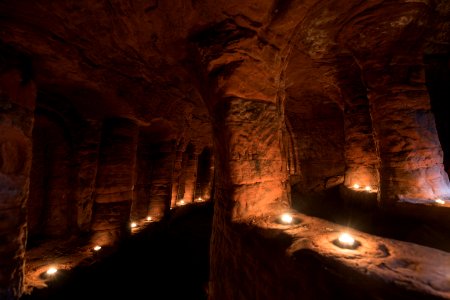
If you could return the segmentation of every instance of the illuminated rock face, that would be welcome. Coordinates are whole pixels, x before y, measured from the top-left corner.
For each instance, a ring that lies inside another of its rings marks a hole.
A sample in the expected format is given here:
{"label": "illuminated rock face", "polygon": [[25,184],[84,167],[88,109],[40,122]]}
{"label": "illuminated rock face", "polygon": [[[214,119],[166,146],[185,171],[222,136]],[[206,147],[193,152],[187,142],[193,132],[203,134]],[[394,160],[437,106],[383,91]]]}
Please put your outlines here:
{"label": "illuminated rock face", "polygon": [[[320,1],[316,0],[266,1],[211,0],[203,1],[106,1],[99,3],[89,0],[51,3],[6,0],[1,3],[0,59],[0,196],[0,232],[7,242],[0,245],[0,296],[15,298],[20,294],[26,229],[28,225],[29,237],[63,238],[83,232],[91,234],[96,244],[113,244],[129,231],[129,221],[141,221],[149,214],[156,218],[164,217],[179,199],[189,204],[199,197],[216,200],[211,256],[211,290],[217,294],[227,259],[233,259],[230,224],[281,212],[289,208],[291,188],[303,192],[323,192],[343,184],[350,188],[356,183],[363,187],[370,185],[378,195],[377,205],[394,207],[401,201],[425,202],[435,198],[450,196],[448,177],[443,167],[443,157],[424,77],[423,56],[448,56],[450,40],[450,5],[448,1]],[[8,54],[26,52],[12,67]],[[448,60],[440,59],[439,66],[448,72]],[[32,82],[37,83],[37,110],[34,106],[35,93]],[[47,106],[47,95],[53,95],[57,101]],[[440,115],[441,129],[446,127],[445,116]],[[26,205],[29,179],[32,193]],[[33,119],[36,126],[32,137]]]}

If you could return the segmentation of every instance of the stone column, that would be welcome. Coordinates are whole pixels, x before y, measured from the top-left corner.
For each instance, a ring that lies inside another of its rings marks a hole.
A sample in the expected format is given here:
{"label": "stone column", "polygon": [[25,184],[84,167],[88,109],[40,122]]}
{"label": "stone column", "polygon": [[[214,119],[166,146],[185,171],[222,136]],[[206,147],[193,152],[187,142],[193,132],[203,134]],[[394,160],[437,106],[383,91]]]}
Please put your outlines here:
{"label": "stone column", "polygon": [[354,184],[358,184],[361,190],[370,186],[371,191],[378,190],[378,158],[373,137],[373,132],[368,100],[366,97],[358,97],[345,105],[344,110],[345,142],[345,156],[346,168],[344,185],[351,188]]}
{"label": "stone column", "polygon": [[183,200],[184,198],[185,203],[192,203],[194,200],[195,191],[197,182],[198,159],[199,152],[198,154],[195,149],[193,152],[188,154],[187,159],[187,160],[184,172],[185,172],[184,191],[184,195]]}
{"label": "stone column", "polygon": [[164,217],[169,212],[172,196],[171,194],[172,190],[172,172],[175,159],[175,151],[173,151],[173,143],[166,142],[159,145],[154,145],[154,152],[152,155],[153,166],[152,177],[152,181],[150,191],[150,195],[149,214],[153,217],[157,219]]}
{"label": "stone column", "polygon": [[369,101],[367,97],[367,90],[361,79],[361,70],[352,57],[346,59],[342,58],[337,64],[338,68],[337,79],[344,102],[344,118],[345,146],[344,151],[346,167],[344,183],[345,186],[352,189],[355,184],[359,185],[358,191],[365,191],[369,187],[371,192],[377,191],[379,187],[379,158],[375,143]]}
{"label": "stone column", "polygon": [[252,218],[266,215],[275,217],[290,207],[287,165],[283,149],[282,133],[284,124],[284,99],[280,92],[284,88],[281,76],[282,66],[281,56],[277,49],[268,43],[262,43],[254,30],[242,24],[237,25],[231,20],[226,20],[200,33],[196,38],[200,57],[204,65],[209,87],[207,105],[212,118],[216,174],[214,192],[214,216],[211,243],[210,274],[210,298],[214,299],[228,293],[231,286],[224,284],[223,278],[233,276],[227,264],[233,255],[223,249],[233,249],[231,222],[248,221]]}
{"label": "stone column", "polygon": [[211,147],[205,147],[201,154],[198,157],[198,162],[197,183],[194,200],[200,198],[204,201],[210,200],[213,185],[214,177],[214,158]]}
{"label": "stone column", "polygon": [[178,196],[180,181],[181,172],[182,168],[182,164],[183,152],[178,150],[177,149],[175,156],[175,160],[173,168],[172,179],[172,187],[171,202],[170,207],[175,207],[178,200]]}
{"label": "stone column", "polygon": [[[404,59],[405,63],[388,67],[384,65],[364,65],[365,76],[370,87],[369,92],[369,98],[372,108],[372,117],[375,134],[377,138],[381,160],[380,175],[380,200],[383,205],[391,206],[398,201],[422,202],[442,197],[450,197],[450,187],[448,178],[443,165],[443,155],[436,128],[434,117],[431,111],[429,96],[425,85],[423,67],[421,61],[409,57]],[[381,75],[387,80],[380,85],[375,78]],[[409,74],[408,80],[399,79],[400,74]],[[390,70],[387,74],[385,70]]]}
{"label": "stone column", "polygon": [[[216,183],[217,193],[221,199],[215,198],[224,212],[231,213],[231,218],[237,220],[267,214],[275,214],[289,207],[288,180],[285,157],[282,147],[282,130],[284,125],[284,100],[282,91],[284,87],[281,77],[283,63],[280,54],[276,48],[258,43],[257,33],[249,28],[238,26],[229,19],[198,35],[202,39],[198,44],[213,90],[208,105],[213,117],[214,143],[218,164]],[[230,48],[220,49],[227,44]]]}
{"label": "stone column", "polygon": [[26,243],[26,208],[29,189],[29,176],[31,167],[32,149],[32,133],[36,92],[34,84],[28,80],[17,70],[11,70],[0,74],[0,242],[0,299],[10,300],[19,298],[22,293],[24,270],[24,259]]}
{"label": "stone column", "polygon": [[138,132],[138,127],[133,121],[126,119],[116,118],[107,120],[103,123],[102,138],[100,148],[99,162],[94,199],[94,204],[93,217],[91,229],[93,234],[92,239],[93,243],[103,245],[114,245],[120,238],[125,233],[129,232],[129,226],[130,214],[135,178],[136,156]]}
{"label": "stone column", "polygon": [[137,148],[136,183],[134,193],[135,195],[133,201],[131,215],[131,220],[138,220],[143,219],[148,216],[149,210],[148,212],[150,198],[151,194],[152,172],[152,144],[150,144],[151,140],[143,133],[139,134],[138,150]]}
{"label": "stone column", "polygon": [[206,201],[212,200],[211,199],[213,195],[215,178],[215,158],[213,154],[211,154],[211,157],[209,169],[209,176],[207,181],[203,186],[202,193],[201,197]]}
{"label": "stone column", "polygon": [[95,188],[99,155],[99,150],[101,135],[101,122],[88,119],[82,129],[81,138],[77,151],[77,159],[79,166],[77,180],[78,181],[76,194],[77,210],[77,222],[79,230],[83,232],[88,232],[90,229],[94,199],[93,199]]}
{"label": "stone column", "polygon": [[436,9],[434,2],[423,2],[395,1],[384,6],[372,6],[369,15],[383,14],[383,18],[367,18],[367,13],[361,13],[345,25],[340,31],[338,40],[350,50],[361,68],[362,77],[367,88],[376,143],[380,157],[380,185],[379,202],[384,206],[393,206],[400,201],[423,203],[439,197],[450,197],[450,191],[448,177],[444,170],[442,152],[436,129],[434,118],[430,108],[430,102],[425,83],[423,63],[424,44],[429,37],[429,26],[435,16],[432,12]]}

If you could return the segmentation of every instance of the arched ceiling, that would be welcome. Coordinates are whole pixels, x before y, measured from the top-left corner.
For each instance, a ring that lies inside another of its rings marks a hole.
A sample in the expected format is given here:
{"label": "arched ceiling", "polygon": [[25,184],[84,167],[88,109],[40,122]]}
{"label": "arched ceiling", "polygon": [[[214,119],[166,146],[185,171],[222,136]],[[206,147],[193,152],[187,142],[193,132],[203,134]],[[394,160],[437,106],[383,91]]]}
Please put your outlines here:
{"label": "arched ceiling", "polygon": [[2,0],[0,4],[0,41],[31,56],[39,89],[58,94],[71,101],[87,118],[123,115],[148,126],[154,118],[164,118],[182,123],[184,111],[202,119],[207,115],[199,86],[206,84],[198,75],[199,66],[191,50],[190,37],[207,28],[230,18],[239,26],[253,30],[266,41],[279,49],[286,65],[286,88],[292,98],[301,99],[311,91],[323,93],[328,98],[342,104],[341,92],[338,87],[343,79],[348,81],[342,71],[349,63],[355,65],[355,60],[366,60],[377,54],[383,56],[401,48],[402,41],[413,44],[418,35],[427,35],[427,52],[449,51],[450,31],[450,4],[444,0],[405,0],[399,1],[377,0],[271,0],[267,1],[255,0],[189,0],[138,0],[134,1],[112,0],[95,1],[89,0],[58,1],[36,0]]}

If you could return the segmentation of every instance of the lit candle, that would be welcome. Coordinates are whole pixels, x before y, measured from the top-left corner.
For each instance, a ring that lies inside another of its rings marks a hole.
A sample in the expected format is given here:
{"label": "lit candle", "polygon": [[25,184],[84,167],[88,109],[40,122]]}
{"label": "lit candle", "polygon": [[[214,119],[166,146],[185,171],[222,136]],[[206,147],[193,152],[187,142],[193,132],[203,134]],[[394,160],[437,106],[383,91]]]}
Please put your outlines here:
{"label": "lit candle", "polygon": [[436,199],[435,202],[442,205],[445,204],[445,201],[441,199]]}
{"label": "lit candle", "polygon": [[286,213],[284,213],[281,217],[281,221],[286,224],[291,224],[293,220],[293,218],[290,214]]}
{"label": "lit candle", "polygon": [[185,201],[184,200],[180,200],[177,204],[179,206],[185,205]]}
{"label": "lit candle", "polygon": [[356,183],[353,185],[353,188],[358,189],[360,188],[360,185]]}
{"label": "lit candle", "polygon": [[152,217],[151,216],[147,216],[146,220],[149,221],[153,220],[152,219]]}
{"label": "lit candle", "polygon": [[99,251],[102,247],[98,245],[97,245],[92,249],[95,251]]}
{"label": "lit candle", "polygon": [[46,272],[47,275],[54,275],[58,270],[54,267],[50,267]]}
{"label": "lit candle", "polygon": [[199,202],[203,202],[203,200],[200,196],[197,200]]}
{"label": "lit candle", "polygon": [[137,223],[136,222],[132,222],[130,226],[132,227],[130,228],[136,228],[137,227]]}
{"label": "lit candle", "polygon": [[350,248],[354,246],[355,242],[354,238],[349,234],[347,233],[343,233],[339,236],[338,240],[339,244],[343,247]]}
{"label": "lit candle", "polygon": [[371,191],[371,186],[366,186],[365,189],[367,191]]}

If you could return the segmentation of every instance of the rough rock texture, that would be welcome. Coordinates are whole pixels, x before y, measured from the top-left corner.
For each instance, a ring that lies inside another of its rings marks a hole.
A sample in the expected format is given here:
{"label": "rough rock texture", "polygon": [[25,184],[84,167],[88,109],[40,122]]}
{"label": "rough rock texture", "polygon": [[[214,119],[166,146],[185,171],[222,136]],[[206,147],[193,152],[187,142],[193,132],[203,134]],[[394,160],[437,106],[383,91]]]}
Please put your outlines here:
{"label": "rough rock texture", "polygon": [[191,203],[194,201],[194,197],[196,190],[197,177],[198,163],[198,155],[197,150],[194,149],[191,153],[188,153],[186,157],[187,159],[186,164],[184,170],[184,187],[183,200],[187,203]]}
{"label": "rough rock texture", "polygon": [[92,210],[94,201],[93,196],[94,195],[99,157],[99,149],[101,137],[101,123],[94,120],[88,120],[82,130],[80,130],[82,138],[78,146],[77,157],[78,165],[77,188],[75,196],[77,207],[77,221],[78,229],[83,232],[89,232],[92,215]]}
{"label": "rough rock texture", "polygon": [[[363,24],[357,24],[365,16],[357,17],[345,27],[341,34],[350,50],[354,53],[359,64],[368,89],[372,120],[379,150],[381,163],[380,176],[380,197],[382,204],[391,205],[400,200],[432,199],[446,196],[450,193],[448,177],[443,168],[442,153],[425,84],[422,56],[424,37],[431,14],[424,3],[403,3],[389,6],[390,12],[378,10],[372,11]],[[380,42],[377,53],[369,56],[370,49]],[[370,34],[374,37],[369,41],[362,41],[362,35]],[[389,36],[380,34],[389,28]],[[383,13],[383,19],[375,19]],[[406,43],[411,46],[406,51],[405,44]],[[381,31],[375,31],[376,25]]]}
{"label": "rough rock texture", "polygon": [[179,184],[181,175],[182,165],[183,152],[177,150],[175,155],[175,159],[173,168],[172,177],[172,183],[171,202],[170,206],[171,208],[175,207],[178,200]]}
{"label": "rough rock texture", "polygon": [[209,147],[205,147],[199,156],[198,161],[198,168],[197,181],[195,193],[195,200],[201,199],[204,201],[210,200],[214,181],[214,158],[212,155],[212,149]]}
{"label": "rough rock texture", "polygon": [[103,125],[98,167],[91,229],[93,232],[92,240],[94,244],[103,245],[113,245],[118,242],[121,236],[129,231],[130,212],[135,181],[136,151],[137,150],[138,128],[134,122],[126,119],[113,118],[105,121]]}
{"label": "rough rock texture", "polygon": [[[0,45],[28,55],[15,69],[23,69],[23,78],[8,74],[0,80],[12,96],[33,79],[41,96],[40,109],[61,116],[62,122],[39,117],[37,123],[51,130],[35,134],[35,162],[48,172],[49,176],[32,175],[33,186],[39,187],[30,198],[30,230],[62,236],[87,230],[89,222],[96,241],[114,242],[127,229],[133,198],[138,198],[133,207],[133,219],[144,216],[146,207],[151,214],[162,217],[176,200],[186,196],[188,201],[198,196],[201,186],[208,186],[196,160],[185,159],[191,154],[187,149],[190,142],[197,150],[212,146],[215,165],[214,198],[216,203],[212,244],[211,284],[214,297],[219,297],[220,281],[231,279],[232,274],[221,275],[223,251],[231,251],[235,236],[230,231],[234,222],[282,211],[289,206],[291,184],[301,192],[322,192],[343,183],[350,185],[356,172],[377,189],[380,205],[401,208],[402,201],[426,203],[438,197],[450,196],[448,177],[443,168],[443,158],[423,74],[423,56],[448,55],[450,47],[450,3],[445,0],[347,0],[287,0],[127,1],[121,0],[91,1],[0,0]],[[23,136],[25,162],[29,161],[29,127],[6,122],[3,139]],[[53,94],[57,103],[70,104],[82,120],[71,119],[69,111],[42,104]],[[1,162],[15,162],[16,152],[5,146]],[[45,209],[49,220],[37,221],[40,207],[49,202],[54,209]],[[27,170],[20,172],[19,191],[26,191]],[[21,211],[4,214],[8,219],[20,221]],[[9,255],[7,266],[22,264],[22,260]],[[6,116],[21,112],[8,104]],[[138,131],[147,131],[147,138],[138,142]],[[9,189],[11,172],[0,185]],[[13,295],[19,293],[20,285],[12,283]],[[22,205],[24,198],[17,197],[15,205]],[[6,274],[9,283],[16,269]],[[45,132],[51,133],[53,140],[46,141]],[[102,127],[100,145],[98,139],[100,123]],[[37,224],[44,224],[46,229],[38,229]]]}
{"label": "rough rock texture", "polygon": [[171,185],[172,181],[172,174],[176,153],[172,142],[159,143],[153,147],[152,159],[153,163],[152,174],[152,179],[150,193],[149,214],[153,217],[160,218],[169,212],[172,197],[171,193],[172,189]]}
{"label": "rough rock texture", "polygon": [[153,166],[152,157],[152,148],[155,144],[150,144],[148,137],[141,131],[139,135],[139,140],[137,148],[136,169],[136,182],[134,188],[134,193],[131,211],[131,220],[138,220],[146,218],[148,215],[152,177],[152,170]]}
{"label": "rough rock texture", "polygon": [[71,166],[74,159],[72,142],[71,137],[64,125],[58,122],[58,116],[50,114],[46,115],[36,113],[34,130],[33,131],[33,160],[30,179],[30,196],[28,200],[29,214],[28,212],[30,238],[42,236],[51,237],[58,237],[67,236],[73,228],[75,222],[76,210],[74,206],[75,201],[74,196],[74,180]]}
{"label": "rough rock texture", "polygon": [[36,89],[34,83],[30,81],[23,69],[18,68],[22,62],[19,58],[2,51],[0,63],[0,242],[0,299],[17,299],[22,292],[24,259],[26,240],[26,204],[29,188],[29,176],[31,167],[32,151],[32,133],[34,117],[33,113],[36,95]]}
{"label": "rough rock texture", "polygon": [[345,156],[346,171],[344,183],[346,187],[351,187],[357,183],[363,191],[365,187],[369,187],[374,191],[378,191],[379,177],[379,156],[375,142],[369,103],[366,88],[362,82],[360,70],[356,63],[353,59],[349,58],[340,63],[339,73],[336,75],[344,103],[344,110]]}
{"label": "rough rock texture", "polygon": [[446,270],[450,261],[449,253],[408,243],[371,236],[357,231],[349,231],[360,244],[356,249],[344,249],[335,244],[341,232],[349,230],[325,221],[300,214],[293,214],[299,223],[292,225],[280,225],[275,215],[221,228],[223,235],[214,235],[213,241],[224,245],[211,260],[218,267],[211,270],[215,278],[221,277],[222,281],[212,282],[210,298],[215,299],[410,299],[450,299],[450,290]]}
{"label": "rough rock texture", "polygon": [[[314,191],[322,191],[342,183],[345,166],[344,159],[344,125],[343,114],[340,108],[336,104],[320,105],[312,105],[308,107],[300,105],[295,105],[293,100],[289,98],[286,115],[295,141],[294,149],[298,150],[298,157],[300,168],[297,173],[300,177],[299,182],[294,186],[303,192]],[[322,134],[329,128],[335,129],[327,135]]]}

